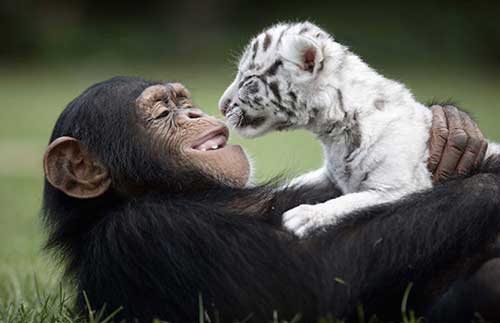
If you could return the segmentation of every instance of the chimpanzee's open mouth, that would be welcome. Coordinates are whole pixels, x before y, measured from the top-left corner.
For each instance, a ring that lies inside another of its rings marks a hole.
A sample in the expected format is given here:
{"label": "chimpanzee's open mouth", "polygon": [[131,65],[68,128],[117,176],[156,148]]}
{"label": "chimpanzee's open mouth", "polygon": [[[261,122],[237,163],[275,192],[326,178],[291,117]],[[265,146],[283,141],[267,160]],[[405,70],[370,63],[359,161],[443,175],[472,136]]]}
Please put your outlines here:
{"label": "chimpanzee's open mouth", "polygon": [[204,151],[217,150],[222,148],[226,146],[228,139],[229,133],[227,127],[220,127],[202,136],[198,142],[193,145],[192,149],[200,151]]}

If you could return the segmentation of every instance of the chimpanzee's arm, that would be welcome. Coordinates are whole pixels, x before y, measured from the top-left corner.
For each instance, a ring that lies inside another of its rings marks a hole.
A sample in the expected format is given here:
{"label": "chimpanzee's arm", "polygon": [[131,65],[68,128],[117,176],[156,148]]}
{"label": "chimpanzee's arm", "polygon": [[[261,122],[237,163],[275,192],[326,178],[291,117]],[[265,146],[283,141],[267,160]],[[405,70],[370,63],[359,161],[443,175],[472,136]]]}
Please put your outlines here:
{"label": "chimpanzee's arm", "polygon": [[[496,238],[500,230],[500,159],[489,161],[481,173],[468,178],[455,180],[444,183],[426,192],[418,193],[393,204],[380,206],[355,214],[310,240],[327,257],[332,257],[326,264],[335,264],[335,268],[324,268],[325,281],[333,282],[340,277],[345,285],[338,284],[329,298],[325,298],[324,310],[333,308],[346,311],[335,313],[341,316],[353,314],[358,302],[363,303],[365,310],[376,312],[379,316],[386,312],[398,313],[398,308],[403,296],[403,291],[410,282],[414,282],[413,295],[427,297],[433,291],[423,290],[429,287],[427,283],[445,272],[449,283],[471,268],[487,251]],[[421,298],[417,301],[421,305],[426,302]]]}
{"label": "chimpanzee's arm", "polygon": [[249,188],[228,190],[224,196],[224,200],[214,199],[208,194],[207,202],[213,203],[219,200],[220,204],[227,214],[234,214],[251,216],[272,224],[281,227],[282,214],[286,211],[302,204],[312,204],[321,203],[335,198],[343,194],[333,183],[324,181],[322,184],[314,185],[283,185],[279,183],[271,183]]}
{"label": "chimpanzee's arm", "polygon": [[297,206],[304,204],[313,204],[322,203],[336,198],[342,195],[341,190],[335,186],[331,181],[324,181],[315,185],[304,184],[306,185],[294,185],[293,182],[290,186],[283,187],[277,191],[273,192],[273,197],[270,201],[266,214],[267,218],[272,220],[272,222],[278,225],[282,225],[282,214],[286,211]]}

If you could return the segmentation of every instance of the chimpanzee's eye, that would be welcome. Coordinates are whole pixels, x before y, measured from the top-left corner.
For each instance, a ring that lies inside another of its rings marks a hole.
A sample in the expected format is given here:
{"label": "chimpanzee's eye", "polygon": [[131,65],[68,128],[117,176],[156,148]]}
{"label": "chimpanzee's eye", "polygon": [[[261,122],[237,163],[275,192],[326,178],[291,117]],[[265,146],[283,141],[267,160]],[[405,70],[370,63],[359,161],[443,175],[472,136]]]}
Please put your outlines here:
{"label": "chimpanzee's eye", "polygon": [[170,110],[166,109],[164,110],[160,113],[160,114],[155,117],[155,120],[158,119],[164,118],[168,116],[170,114]]}

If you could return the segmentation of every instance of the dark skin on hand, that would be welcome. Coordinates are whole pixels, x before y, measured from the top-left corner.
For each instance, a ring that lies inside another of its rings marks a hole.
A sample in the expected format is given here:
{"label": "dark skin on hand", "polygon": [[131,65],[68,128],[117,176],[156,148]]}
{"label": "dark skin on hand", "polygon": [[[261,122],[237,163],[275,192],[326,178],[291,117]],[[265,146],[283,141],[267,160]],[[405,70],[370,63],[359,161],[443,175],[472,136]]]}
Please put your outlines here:
{"label": "dark skin on hand", "polygon": [[433,180],[435,183],[441,181],[457,176],[464,176],[480,166],[484,158],[488,144],[477,124],[465,113],[450,105],[442,106],[435,105],[431,107],[433,114],[430,145],[430,156],[428,162],[428,168],[433,174]]}

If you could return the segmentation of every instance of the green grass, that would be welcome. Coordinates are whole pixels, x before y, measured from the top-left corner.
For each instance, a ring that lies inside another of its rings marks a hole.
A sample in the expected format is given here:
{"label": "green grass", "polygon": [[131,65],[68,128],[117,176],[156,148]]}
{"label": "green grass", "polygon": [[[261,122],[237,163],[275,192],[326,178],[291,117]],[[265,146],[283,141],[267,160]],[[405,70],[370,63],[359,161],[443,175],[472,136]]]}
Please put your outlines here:
{"label": "green grass", "polygon": [[[117,75],[137,75],[152,79],[179,80],[191,89],[196,103],[209,113],[218,115],[216,107],[218,98],[232,77],[232,66],[204,65],[189,63],[170,64],[160,62],[153,64],[110,64],[69,64],[62,66],[0,67],[0,322],[37,322],[59,321],[64,322],[76,319],[67,307],[71,293],[71,289],[62,295],[59,291],[60,271],[52,259],[41,252],[43,232],[38,219],[42,185],[42,156],[55,120],[65,105],[85,88],[93,83]],[[434,64],[424,67],[402,68],[388,65],[377,67],[387,75],[401,80],[411,87],[418,98],[424,101],[434,98],[453,98],[474,114],[485,133],[492,139],[500,139],[500,76],[492,71],[473,67],[465,68]],[[302,132],[275,134],[253,140],[242,140],[233,135],[231,140],[241,143],[250,153],[257,169],[257,177],[262,180],[283,172],[290,176],[321,166],[321,148],[310,135]]]}

